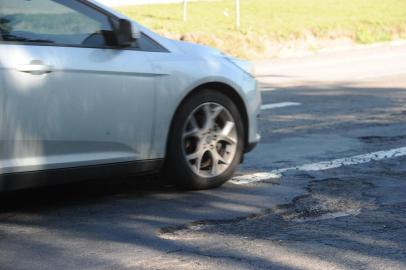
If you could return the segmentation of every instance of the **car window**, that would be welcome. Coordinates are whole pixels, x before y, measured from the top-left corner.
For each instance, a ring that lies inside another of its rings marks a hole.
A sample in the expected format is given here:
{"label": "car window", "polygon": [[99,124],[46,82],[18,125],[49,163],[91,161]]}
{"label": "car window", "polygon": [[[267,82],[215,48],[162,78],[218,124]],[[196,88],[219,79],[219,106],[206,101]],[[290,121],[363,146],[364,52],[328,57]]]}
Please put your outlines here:
{"label": "car window", "polygon": [[63,0],[0,0],[0,25],[1,37],[3,41],[16,42],[27,42],[69,45],[94,46],[101,46],[108,45],[112,36],[112,27],[108,16],[78,1],[73,0],[69,1]]}
{"label": "car window", "polygon": [[155,41],[143,33],[142,32],[140,38],[136,40],[136,43],[137,49],[144,51],[151,52],[167,52],[167,50]]}

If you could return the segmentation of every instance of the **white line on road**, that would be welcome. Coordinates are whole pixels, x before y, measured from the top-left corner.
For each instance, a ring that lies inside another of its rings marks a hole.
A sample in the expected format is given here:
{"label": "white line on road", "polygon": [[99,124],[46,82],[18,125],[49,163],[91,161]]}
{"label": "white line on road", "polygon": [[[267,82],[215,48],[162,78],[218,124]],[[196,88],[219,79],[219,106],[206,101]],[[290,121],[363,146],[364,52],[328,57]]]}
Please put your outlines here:
{"label": "white line on road", "polygon": [[278,89],[276,88],[263,88],[259,91],[264,92],[271,91],[275,91]]}
{"label": "white line on road", "polygon": [[344,166],[354,165],[367,163],[373,161],[377,161],[404,156],[406,156],[406,147],[402,147],[383,151],[374,152],[356,156],[315,163],[294,167],[273,170],[269,172],[266,172],[250,174],[234,177],[230,182],[237,185],[241,185],[264,181],[270,179],[281,178],[285,172],[292,171],[320,171],[337,168]]}
{"label": "white line on road", "polygon": [[293,102],[283,102],[281,103],[265,104],[261,106],[261,110],[267,110],[271,109],[287,107],[294,106],[298,106],[302,105],[301,103]]}

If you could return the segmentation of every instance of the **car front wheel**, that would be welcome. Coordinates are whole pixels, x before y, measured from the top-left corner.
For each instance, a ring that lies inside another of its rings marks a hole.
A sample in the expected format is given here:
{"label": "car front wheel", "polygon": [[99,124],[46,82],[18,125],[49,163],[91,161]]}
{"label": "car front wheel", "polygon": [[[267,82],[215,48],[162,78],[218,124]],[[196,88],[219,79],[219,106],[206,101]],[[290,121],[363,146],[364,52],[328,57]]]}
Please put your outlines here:
{"label": "car front wheel", "polygon": [[175,116],[169,138],[167,160],[165,171],[167,176],[180,186],[187,189],[208,189],[217,187],[223,184],[232,177],[242,157],[244,144],[244,128],[240,113],[232,100],[228,97],[220,92],[209,89],[205,89],[191,96],[184,101]]}

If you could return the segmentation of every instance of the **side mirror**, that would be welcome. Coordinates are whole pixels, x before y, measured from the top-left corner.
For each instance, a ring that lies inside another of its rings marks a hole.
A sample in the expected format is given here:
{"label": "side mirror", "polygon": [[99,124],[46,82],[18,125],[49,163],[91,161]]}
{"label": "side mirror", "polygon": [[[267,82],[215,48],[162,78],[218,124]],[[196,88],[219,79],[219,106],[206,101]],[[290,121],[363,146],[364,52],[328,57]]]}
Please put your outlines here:
{"label": "side mirror", "polygon": [[122,47],[126,47],[131,46],[136,39],[137,37],[133,31],[132,23],[129,21],[125,19],[119,19],[117,28],[115,31],[115,37],[117,45]]}
{"label": "side mirror", "polygon": [[141,38],[141,32],[137,24],[133,23],[132,26],[132,34],[134,39],[136,40]]}

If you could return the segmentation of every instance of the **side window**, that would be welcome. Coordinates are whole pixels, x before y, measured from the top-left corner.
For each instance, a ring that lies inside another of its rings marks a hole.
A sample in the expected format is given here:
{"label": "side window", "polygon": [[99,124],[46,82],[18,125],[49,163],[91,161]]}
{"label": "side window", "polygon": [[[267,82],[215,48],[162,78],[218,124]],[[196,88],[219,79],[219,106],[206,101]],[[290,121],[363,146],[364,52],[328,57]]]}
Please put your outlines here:
{"label": "side window", "polygon": [[17,42],[44,43],[63,45],[92,46],[103,46],[111,44],[113,37],[111,24],[108,16],[103,14],[88,6],[75,0],[4,0],[0,0],[0,30],[2,41]]}
{"label": "side window", "polygon": [[141,33],[141,35],[139,39],[137,39],[136,44],[137,48],[143,51],[152,52],[167,52],[167,50],[159,44],[153,40],[143,33]]}

